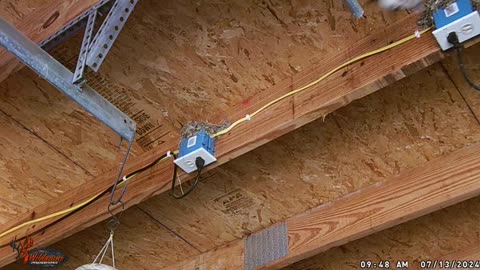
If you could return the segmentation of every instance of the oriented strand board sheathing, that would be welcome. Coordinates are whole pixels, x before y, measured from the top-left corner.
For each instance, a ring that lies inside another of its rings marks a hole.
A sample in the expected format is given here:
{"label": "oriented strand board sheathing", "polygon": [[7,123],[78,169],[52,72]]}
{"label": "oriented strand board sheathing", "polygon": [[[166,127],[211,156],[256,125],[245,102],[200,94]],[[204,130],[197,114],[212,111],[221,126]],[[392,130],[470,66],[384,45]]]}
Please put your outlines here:
{"label": "oriented strand board sheathing", "polygon": [[67,190],[74,188],[89,180],[92,176],[46,143],[32,134],[23,127],[6,115],[0,110],[0,197],[0,224],[4,224],[8,221],[13,220],[33,207],[39,204],[45,203],[56,198]]}
{"label": "oriented strand board sheathing", "polygon": [[[289,250],[288,255],[265,265],[260,269],[279,269],[333,248],[414,219],[455,204],[472,198],[480,194],[480,144],[477,143],[446,155],[421,164],[381,183],[374,184],[357,192],[351,193],[327,204],[316,207],[285,220],[288,228]],[[213,269],[239,269],[243,265],[244,239],[229,243],[226,247],[219,247],[165,268],[174,270],[179,269],[198,269],[202,270]],[[231,259],[227,261],[222,259],[226,257]],[[232,249],[239,246],[241,249]]]}
{"label": "oriented strand board sheathing", "polygon": [[[374,4],[369,4],[370,20],[353,21],[343,5],[328,7],[327,13],[334,16],[328,19],[317,14],[323,14],[324,6],[316,1],[292,3],[286,1],[263,3],[259,4],[255,1],[214,3],[209,2],[173,1],[164,3],[157,9],[158,1],[142,1],[101,71],[99,80],[89,80],[93,83],[104,80],[114,85],[112,92],[99,90],[104,93],[121,93],[122,102],[124,97],[133,99],[138,106],[132,113],[141,120],[148,119],[158,126],[167,127],[165,132],[151,137],[140,133],[132,158],[148,148],[144,141],[173,141],[176,130],[168,131],[172,127],[179,128],[186,118],[181,115],[191,115],[191,119],[202,120],[211,115],[218,115],[225,106],[213,100],[230,100],[231,104],[260,91],[323,58],[326,51],[332,54],[351,45],[355,40],[368,35],[375,24],[377,28],[395,20],[395,16],[384,16]],[[25,69],[11,77],[0,85],[0,106],[10,117],[90,173],[97,175],[110,169],[117,169],[119,157],[124,153],[116,148],[118,138],[107,128],[29,70]],[[236,85],[236,91],[224,91],[234,84],[229,80],[217,80],[226,75],[224,68],[213,68],[219,64],[227,66],[230,60],[238,57],[240,40],[244,49],[243,53],[252,52],[252,57],[244,57],[239,64],[228,68],[243,77],[250,73],[261,78],[253,80],[245,79],[252,84],[243,92],[245,85]],[[222,45],[217,48],[221,54],[212,58],[202,53],[203,43],[180,42],[169,37],[178,31],[177,25],[183,25],[186,30],[179,34],[198,41],[199,25],[212,33],[208,36]],[[78,48],[74,38],[59,49],[62,60],[69,60],[68,53],[62,54],[62,49],[69,49],[72,56]],[[177,68],[169,70],[175,78],[166,86],[158,83],[164,81],[163,62]],[[246,31],[246,35],[239,38],[223,33],[232,29],[233,25]],[[207,56],[214,65],[210,67],[192,65],[192,59],[196,61]],[[317,60],[311,62],[311,54],[297,53],[290,46],[294,45],[303,51],[308,50],[316,53]],[[204,93],[202,89],[214,92],[203,96],[213,99],[207,103],[194,97]],[[204,86],[191,91],[183,90],[186,81],[189,85],[200,83]],[[278,70],[282,75],[273,80],[264,75]],[[294,29],[285,26],[278,20],[282,17],[295,25]],[[152,132],[152,125],[140,126],[140,131]],[[335,26],[341,25],[347,32],[339,34]],[[151,54],[168,55],[165,61]],[[209,18],[200,25],[194,19]],[[186,101],[192,101],[191,106],[179,106]],[[198,110],[201,106],[210,108],[209,112]],[[319,33],[311,31],[322,28],[324,36]],[[261,39],[264,43],[258,48],[252,45],[259,44]],[[183,89],[180,93],[171,91],[171,89]],[[226,39],[230,41],[221,43],[220,39]],[[267,39],[264,33],[272,33]],[[176,106],[174,111],[168,106]],[[185,16],[171,15],[179,13]],[[212,82],[215,86],[207,87]],[[158,10],[162,12],[158,17]]]}
{"label": "oriented strand board sheathing", "polygon": [[[161,102],[151,103],[152,97],[143,95],[139,95],[137,91],[126,85],[118,84],[117,79],[108,75],[87,70],[84,75],[90,86],[93,88],[106,99],[135,121],[137,125],[136,128],[134,152],[151,150],[161,145],[170,140],[178,139],[179,131],[164,119],[168,119],[168,113],[163,112]],[[55,58],[62,62],[69,68],[73,70],[75,68],[77,60],[76,51],[71,49],[66,45],[59,48],[52,52]],[[80,35],[75,38],[80,38]]]}
{"label": "oriented strand board sheathing", "polygon": [[[208,120],[231,107],[308,67],[321,61],[328,54],[333,54],[351,46],[355,41],[401,18],[405,13],[383,13],[374,2],[365,3],[368,20],[355,20],[342,2],[309,0],[297,1],[274,0],[266,1],[238,1],[222,0],[216,1],[170,0],[164,1],[147,0],[139,2],[126,27],[102,67],[102,72],[108,74],[120,84],[132,88],[132,93],[137,92],[156,106],[158,110],[169,115],[168,121],[179,128],[189,120]],[[151,117],[162,119],[157,114]]]}
{"label": "oriented strand board sheathing", "polygon": [[[166,194],[154,198],[139,206],[202,252],[257,231],[283,219],[375,183],[389,178],[409,168],[413,168],[433,158],[448,154],[480,140],[480,128],[458,92],[439,65],[435,66],[403,80],[366,98],[359,100],[329,116],[323,121],[319,120],[232,161],[206,175],[193,195],[181,201],[173,200]],[[63,250],[67,253],[74,252],[75,236],[62,242]],[[127,232],[133,234],[141,227],[131,227]],[[388,243],[401,242],[402,238],[394,238]],[[84,233],[81,238],[90,238],[90,233]],[[127,243],[117,242],[121,246]],[[440,223],[440,217],[435,220]],[[446,238],[443,243],[449,243]],[[341,260],[340,254],[336,259]]]}
{"label": "oriented strand board sheathing", "polygon": [[[203,121],[217,115],[230,106],[271,86],[313,64],[318,63],[327,54],[333,54],[349,46],[355,41],[401,17],[405,13],[385,14],[373,3],[366,4],[369,20],[355,20],[343,4],[310,0],[297,2],[285,1],[258,2],[253,0],[245,1],[162,1],[147,0],[139,2],[97,76],[90,76],[89,81],[113,103],[117,105],[138,123],[136,153],[147,151],[177,137],[177,131],[189,120]],[[123,153],[116,148],[118,137],[112,132],[32,72],[24,70],[0,85],[0,104],[8,114],[41,137],[84,168],[96,175],[115,167]],[[75,62],[81,38],[81,33],[52,53],[64,63]],[[114,88],[107,92],[101,88]]]}
{"label": "oriented strand board sheathing", "polygon": [[[354,104],[326,118],[326,122],[317,121],[209,173],[194,195],[183,201],[173,200],[165,194],[140,206],[201,251],[241,237],[282,219],[379,181],[433,158],[463,147],[479,140],[480,130],[458,93],[439,68],[436,67]],[[324,3],[317,1],[214,1],[145,1],[140,2],[99,74],[125,90],[131,96],[150,107],[148,117],[178,129],[186,120],[204,120],[233,104],[237,104],[247,97],[257,93],[319,61],[327,53],[333,53],[351,45],[356,40],[393,19],[379,11],[375,3],[368,4],[369,20],[354,21],[341,2]],[[81,111],[75,109],[54,89],[43,83],[37,86],[28,70],[17,76],[20,86],[12,78],[13,89],[2,95],[1,105],[15,119],[37,134],[84,167],[96,173],[115,163],[117,141],[112,132]],[[148,227],[146,234],[156,243],[155,231]],[[150,247],[138,247],[148,259]],[[128,233],[134,235],[140,226],[128,228]],[[81,235],[87,245],[89,232]],[[66,244],[63,249],[68,252],[71,244]]]}
{"label": "oriented strand board sheathing", "polygon": [[[121,218],[121,225],[117,230],[115,234],[116,254],[116,261],[121,269],[158,269],[176,261],[198,254],[198,251],[194,249],[166,229],[156,221],[134,206],[133,208],[127,210]],[[63,242],[54,245],[55,248],[71,251],[72,259],[69,265],[71,267],[88,262],[88,258],[92,261],[105,241],[108,236],[108,230],[104,221],[77,235],[71,237],[71,241],[76,241],[75,250],[71,250]],[[95,242],[92,242],[90,237],[93,233]]]}
{"label": "oriented strand board sheathing", "polygon": [[[98,2],[98,0],[84,0],[80,1],[74,0],[65,0],[61,1],[55,0],[36,0],[26,1],[11,0],[0,3],[0,15],[15,26],[21,32],[34,42],[38,43],[44,40],[59,30],[65,25],[90,8]],[[2,48],[0,48],[0,82],[22,67],[19,61],[12,55]]]}
{"label": "oriented strand board sheathing", "polygon": [[480,140],[480,127],[471,113],[457,90],[438,64],[429,69],[418,73],[340,110],[326,117],[325,122],[318,120],[238,158],[210,172],[192,196],[180,201],[174,200],[167,193],[147,201],[140,206],[203,251],[242,237],[288,217],[352,192],[369,185],[389,178],[408,168],[415,167],[424,162],[462,148]]}
{"label": "oriented strand board sheathing", "polygon": [[34,72],[27,69],[23,69],[0,83],[0,105],[3,111],[41,138],[88,171],[95,175],[111,169],[119,163],[125,151],[125,146],[121,151],[117,147],[120,138],[113,132],[72,101],[61,92],[52,87],[48,82],[38,77]]}
{"label": "oriented strand board sheathing", "polygon": [[10,0],[8,1],[1,1],[0,6],[1,16],[6,20],[14,24],[18,24],[20,20],[24,19],[27,15],[31,15],[32,13],[43,5],[47,4],[53,0],[37,0],[33,1],[15,0]]}
{"label": "oriented strand board sheathing", "polygon": [[[459,68],[457,57],[449,57],[446,61],[442,62],[455,84],[460,90],[462,94],[479,121],[480,121],[480,96],[479,92],[470,87],[464,78]],[[462,56],[468,76],[470,77],[472,81],[478,85],[480,85],[480,45],[478,44],[464,50]]]}
{"label": "oriented strand board sheathing", "polygon": [[[114,238],[116,262],[120,269],[145,270],[159,269],[179,260],[198,254],[198,252],[166,229],[161,225],[137,208],[134,207],[127,210],[121,218],[121,225],[115,232]],[[92,262],[104,244],[109,235],[106,222],[102,222],[83,231],[51,247],[63,251],[68,251],[69,261],[60,269],[74,269],[78,266]],[[11,264],[3,270],[23,269],[25,266],[17,264]],[[109,252],[107,252],[105,262],[109,265],[111,261]],[[127,215],[129,219],[124,219]]]}
{"label": "oriented strand board sheathing", "polygon": [[[383,260],[408,260],[412,269],[419,269],[419,261],[423,259],[478,260],[480,241],[480,229],[478,225],[480,218],[477,210],[480,206],[480,198],[475,198],[405,224],[331,250],[308,259],[286,268],[284,270],[313,270],[358,269],[360,260],[370,260],[374,261]],[[451,57],[442,62],[455,84],[464,96],[471,109],[476,115],[480,117],[480,94],[468,86],[458,69],[457,57]],[[464,57],[469,74],[473,80],[479,82],[478,69],[480,46],[476,45],[465,50]]]}

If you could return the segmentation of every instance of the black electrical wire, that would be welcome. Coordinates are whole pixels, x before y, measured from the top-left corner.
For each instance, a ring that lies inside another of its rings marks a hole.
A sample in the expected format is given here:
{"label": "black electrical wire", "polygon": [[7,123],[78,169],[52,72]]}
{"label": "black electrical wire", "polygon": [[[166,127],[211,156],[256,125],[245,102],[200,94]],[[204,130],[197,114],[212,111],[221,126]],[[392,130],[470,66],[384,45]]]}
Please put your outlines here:
{"label": "black electrical wire", "polygon": [[159,162],[166,157],[167,157],[167,154],[165,154],[156,159],[154,161],[147,165],[143,167],[142,168],[130,173],[125,176],[125,178],[128,178],[136,174],[141,173],[156,165]]}
{"label": "black electrical wire", "polygon": [[455,49],[456,49],[458,62],[460,70],[465,80],[469,85],[469,86],[478,91],[480,91],[480,85],[475,84],[470,78],[467,73],[464,62],[463,63],[462,53],[464,48],[463,47],[460,43],[457,35],[455,32],[451,32],[448,36],[447,39],[449,43],[453,44]]}
{"label": "black electrical wire", "polygon": [[473,88],[478,91],[480,91],[480,85],[475,84],[469,77],[466,70],[462,57],[463,46],[457,46],[456,48],[457,52],[457,56],[460,69],[466,82]]}
{"label": "black electrical wire", "polygon": [[[205,160],[201,157],[197,157],[195,161],[195,164],[197,168],[198,169],[196,178],[195,178],[194,182],[187,191],[180,196],[175,195],[175,190],[177,175],[177,166],[178,165],[174,164],[174,170],[172,180],[171,192],[172,196],[176,199],[182,199],[189,195],[197,186],[200,180],[200,176],[205,164]],[[176,158],[175,156],[174,154],[174,158]]]}

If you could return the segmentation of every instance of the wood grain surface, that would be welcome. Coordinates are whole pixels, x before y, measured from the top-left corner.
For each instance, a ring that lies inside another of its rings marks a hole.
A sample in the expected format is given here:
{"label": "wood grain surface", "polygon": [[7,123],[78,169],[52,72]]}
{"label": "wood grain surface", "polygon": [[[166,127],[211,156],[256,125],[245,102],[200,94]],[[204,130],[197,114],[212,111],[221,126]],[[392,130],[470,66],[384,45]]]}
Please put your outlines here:
{"label": "wood grain surface", "polygon": [[[287,256],[266,265],[259,269],[277,269],[327,250],[331,248],[410,220],[468,199],[480,194],[479,175],[480,175],[479,156],[480,145],[474,145],[426,163],[399,176],[383,183],[379,183],[367,188],[348,195],[337,200],[288,219],[286,221],[288,228],[289,252]],[[243,239],[229,245],[240,247],[233,250],[229,247],[221,248],[165,268],[166,269],[238,269],[243,267]],[[231,259],[227,261],[222,259],[226,257]]]}
{"label": "wood grain surface", "polygon": [[[414,72],[442,58],[435,41],[431,35],[425,35],[421,38],[370,59],[375,65],[367,65],[360,63],[351,67],[350,74],[344,75],[337,75],[311,89],[306,95],[316,93],[315,98],[302,99],[301,96],[287,99],[274,106],[254,120],[237,128],[235,132],[218,140],[217,151],[218,161],[215,166],[219,165],[251,150],[328,113],[354,100],[379,89],[387,84]],[[392,41],[411,34],[415,28],[416,16],[410,15],[358,42],[353,47],[324,60],[326,64],[320,67],[316,66],[304,71],[251,99],[248,105],[241,108],[233,107],[230,113],[221,114],[235,117],[243,112],[250,112],[272,98],[279,96],[291,90],[297,83],[310,81],[343,62],[349,56],[354,57],[372,49],[372,44],[379,46],[385,45]],[[64,209],[66,205],[70,205],[88,197],[109,186],[114,172],[112,171],[83,186],[80,194],[77,190],[66,193],[57,203],[31,209],[40,216],[53,211]],[[165,191],[170,179],[169,173],[163,173],[160,179],[148,179],[148,174],[142,175],[139,180],[146,179],[153,184],[140,181],[136,181],[131,184],[129,193],[125,200],[127,207]],[[42,239],[46,238],[48,231],[55,232],[54,236],[50,234],[48,241],[54,241],[73,233],[72,229],[77,231],[106,217],[105,212],[97,209],[97,205],[104,203],[103,199],[88,207],[96,214],[92,215],[79,213],[73,217],[76,221],[61,222],[57,225],[61,230],[50,228],[42,235]],[[131,171],[159,155],[151,152],[139,156],[132,165],[127,166],[127,171]],[[170,164],[165,163],[158,166],[158,171],[165,172],[170,171]],[[27,221],[32,217],[26,215],[14,222]],[[351,81],[352,77],[359,78],[350,83],[342,84],[343,81]],[[160,148],[158,152],[165,152],[173,148]],[[171,147],[177,143],[173,141],[163,146]],[[67,226],[63,223],[76,224],[77,228]],[[37,244],[47,244],[42,240],[37,240]],[[251,133],[252,127],[257,132]],[[415,53],[410,53],[415,47]],[[373,71],[371,66],[377,67]],[[23,235],[21,230],[18,235]],[[399,57],[399,53],[405,56]],[[13,222],[6,225],[11,226]]]}
{"label": "wood grain surface", "polygon": [[[53,0],[48,0],[22,1],[2,1],[0,8],[0,15],[11,23],[22,33],[34,42],[38,43],[44,40],[59,30],[65,25],[90,8],[98,2],[98,0],[84,0],[80,1],[72,0],[65,1]],[[13,56],[2,49],[0,52],[0,83],[12,73],[18,70],[21,66],[20,62]]]}

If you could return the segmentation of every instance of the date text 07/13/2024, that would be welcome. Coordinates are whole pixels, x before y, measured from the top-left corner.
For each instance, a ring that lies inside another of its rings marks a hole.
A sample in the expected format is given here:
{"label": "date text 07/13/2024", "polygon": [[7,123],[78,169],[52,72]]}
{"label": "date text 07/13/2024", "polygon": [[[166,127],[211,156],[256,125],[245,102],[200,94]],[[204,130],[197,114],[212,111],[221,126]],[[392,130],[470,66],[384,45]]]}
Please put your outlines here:
{"label": "date text 07/13/2024", "polygon": [[480,260],[426,260],[416,261],[412,263],[407,260],[381,260],[377,261],[371,260],[361,260],[359,266],[360,269],[408,269],[411,267],[415,269],[480,269]]}

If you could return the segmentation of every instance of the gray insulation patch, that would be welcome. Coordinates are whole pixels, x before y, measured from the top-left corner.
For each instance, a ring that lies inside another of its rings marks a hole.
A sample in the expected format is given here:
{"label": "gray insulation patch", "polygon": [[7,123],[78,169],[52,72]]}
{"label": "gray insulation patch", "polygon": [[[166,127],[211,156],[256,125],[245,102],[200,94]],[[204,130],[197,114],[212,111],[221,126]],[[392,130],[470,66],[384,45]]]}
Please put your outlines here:
{"label": "gray insulation patch", "polygon": [[251,235],[245,240],[245,255],[244,260],[245,270],[252,270],[264,265],[275,260],[279,259],[288,255],[288,229],[286,223],[282,223],[266,229]]}

